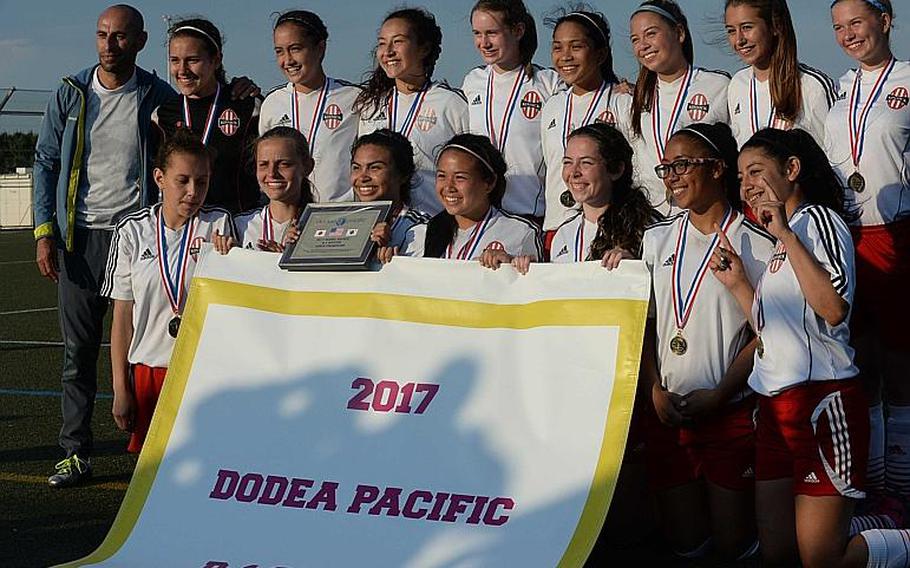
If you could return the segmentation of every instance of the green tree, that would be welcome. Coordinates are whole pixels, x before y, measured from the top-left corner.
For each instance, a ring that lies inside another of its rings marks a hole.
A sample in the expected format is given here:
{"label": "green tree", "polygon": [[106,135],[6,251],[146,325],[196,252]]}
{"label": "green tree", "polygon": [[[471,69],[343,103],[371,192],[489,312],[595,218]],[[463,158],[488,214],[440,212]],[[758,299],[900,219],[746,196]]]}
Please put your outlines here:
{"label": "green tree", "polygon": [[0,173],[9,173],[14,172],[16,167],[32,167],[34,160],[34,151],[37,139],[37,134],[31,133],[15,132],[17,133],[0,133]]}

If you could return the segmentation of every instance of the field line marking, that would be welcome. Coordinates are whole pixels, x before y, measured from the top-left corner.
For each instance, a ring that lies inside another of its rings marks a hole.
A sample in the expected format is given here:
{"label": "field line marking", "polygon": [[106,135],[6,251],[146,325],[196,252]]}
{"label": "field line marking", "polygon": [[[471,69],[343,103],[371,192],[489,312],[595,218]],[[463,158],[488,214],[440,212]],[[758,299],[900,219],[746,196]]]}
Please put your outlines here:
{"label": "field line marking", "polygon": [[[0,388],[0,396],[22,396],[45,397],[62,397],[62,391],[37,390],[21,389],[8,389]],[[113,395],[108,393],[96,393],[96,399],[113,399]]]}
{"label": "field line marking", "polygon": [[[20,483],[44,485],[47,485],[47,478],[45,477],[20,474],[0,472],[0,482]],[[90,483],[82,487],[95,489],[94,488],[120,491],[124,491],[128,488],[128,484],[124,482],[108,482],[97,484]]]}
{"label": "field line marking", "polygon": [[11,315],[25,314],[30,313],[43,312],[56,311],[58,307],[50,307],[46,308],[38,308],[17,310],[2,312],[0,312],[0,316]]}

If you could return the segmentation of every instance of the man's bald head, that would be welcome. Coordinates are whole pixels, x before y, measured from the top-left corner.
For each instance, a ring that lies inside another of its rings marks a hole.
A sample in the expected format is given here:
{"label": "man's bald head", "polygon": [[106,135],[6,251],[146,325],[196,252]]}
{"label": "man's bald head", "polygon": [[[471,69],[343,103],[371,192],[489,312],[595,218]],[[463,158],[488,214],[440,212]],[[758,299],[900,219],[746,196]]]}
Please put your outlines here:
{"label": "man's bald head", "polygon": [[104,71],[118,76],[122,75],[128,77],[133,73],[137,56],[147,42],[147,34],[144,30],[144,21],[140,12],[134,7],[123,4],[109,6],[98,18],[96,34],[96,46],[99,57],[99,64]]}
{"label": "man's bald head", "polygon": [[125,20],[130,29],[139,32],[144,31],[144,19],[140,11],[134,7],[126,4],[116,4],[105,9],[99,17],[99,21],[103,18],[116,15]]}

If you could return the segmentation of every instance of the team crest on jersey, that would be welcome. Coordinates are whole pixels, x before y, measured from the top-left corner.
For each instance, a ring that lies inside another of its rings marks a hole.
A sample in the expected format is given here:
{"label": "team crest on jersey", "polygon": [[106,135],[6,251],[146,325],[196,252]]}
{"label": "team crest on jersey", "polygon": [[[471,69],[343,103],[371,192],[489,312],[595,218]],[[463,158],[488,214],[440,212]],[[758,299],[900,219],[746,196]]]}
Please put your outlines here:
{"label": "team crest on jersey", "polygon": [[704,94],[698,93],[691,98],[687,106],[687,111],[691,119],[697,122],[703,120],[710,110],[710,106],[707,98]]}
{"label": "team crest on jersey", "polygon": [[197,259],[198,254],[201,248],[201,245],[205,242],[205,238],[201,236],[196,236],[193,240],[190,245],[189,252],[195,262]]}
{"label": "team crest on jersey", "polygon": [[786,249],[783,244],[779,242],[774,251],[768,264],[768,268],[771,273],[776,273],[780,270],[787,258],[787,254]]}
{"label": "team crest on jersey", "polygon": [[901,86],[896,88],[886,97],[886,101],[889,108],[893,110],[899,110],[905,107],[910,101],[910,93],[906,87]]}
{"label": "team crest on jersey", "polygon": [[475,97],[471,102],[472,107],[473,106],[482,104],[482,100],[480,95],[479,94],[475,96]]}
{"label": "team crest on jersey", "polygon": [[417,117],[416,124],[417,128],[423,132],[427,132],[435,126],[437,122],[437,113],[432,109],[428,109],[426,113]]}
{"label": "team crest on jersey", "polygon": [[505,247],[504,247],[503,243],[502,243],[498,241],[492,241],[487,247],[488,250],[499,251],[505,251]]}
{"label": "team crest on jersey", "polygon": [[219,128],[225,136],[231,136],[235,134],[239,128],[240,124],[240,119],[234,110],[230,108],[226,108],[221,114],[218,119],[218,126]]}
{"label": "team crest on jersey", "polygon": [[528,120],[533,120],[538,116],[542,108],[542,101],[540,96],[537,92],[532,90],[527,93],[521,100],[520,107],[523,114]]}
{"label": "team crest on jersey", "polygon": [[595,120],[595,123],[599,123],[606,124],[611,126],[615,126],[616,122],[615,118],[613,114],[610,110],[606,110],[601,113],[598,116]]}
{"label": "team crest on jersey", "polygon": [[341,108],[335,104],[331,104],[325,109],[323,116],[323,122],[329,129],[334,130],[340,125],[343,120],[343,114]]}

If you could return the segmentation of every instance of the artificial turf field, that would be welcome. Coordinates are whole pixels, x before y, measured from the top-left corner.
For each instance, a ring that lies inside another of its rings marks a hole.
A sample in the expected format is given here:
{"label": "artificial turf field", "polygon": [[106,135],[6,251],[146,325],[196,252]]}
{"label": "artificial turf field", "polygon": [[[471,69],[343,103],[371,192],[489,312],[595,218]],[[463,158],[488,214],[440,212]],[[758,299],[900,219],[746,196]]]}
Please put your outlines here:
{"label": "artificial turf field", "polygon": [[[107,534],[123,498],[137,459],[125,452],[127,435],[117,430],[111,417],[111,377],[106,333],[99,363],[99,394],[92,423],[95,440],[92,481],[82,486],[63,490],[50,488],[45,481],[63,455],[57,443],[60,420],[60,377],[62,350],[56,307],[56,285],[40,276],[34,261],[35,249],[31,231],[0,231],[0,568],[48,566],[81,558],[95,549]],[[653,527],[648,499],[641,482],[644,474],[640,464],[626,464],[618,490],[605,529],[587,566],[682,566],[667,551]],[[711,562],[698,562],[696,566],[716,566]]]}

